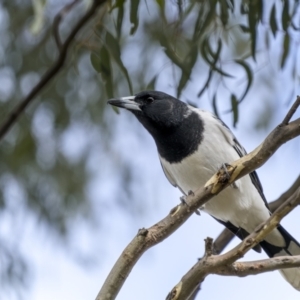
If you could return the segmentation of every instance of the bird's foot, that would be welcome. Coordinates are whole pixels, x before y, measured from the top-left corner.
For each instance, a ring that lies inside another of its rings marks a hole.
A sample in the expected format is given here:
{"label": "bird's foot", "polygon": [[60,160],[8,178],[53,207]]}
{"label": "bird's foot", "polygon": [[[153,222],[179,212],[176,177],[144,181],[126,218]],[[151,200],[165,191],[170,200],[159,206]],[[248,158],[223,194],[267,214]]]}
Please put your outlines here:
{"label": "bird's foot", "polygon": [[[185,196],[181,196],[180,199],[181,203],[185,205],[187,205],[187,207],[190,207],[186,200],[187,196],[183,195]],[[193,191],[191,190],[188,191],[188,196],[193,196],[195,195]],[[201,215],[200,212],[201,211],[197,209],[195,212],[197,215]]]}
{"label": "bird's foot", "polygon": [[[227,167],[231,167],[231,165],[226,163],[223,163],[221,167],[222,170],[223,168],[225,175],[225,179],[227,182],[230,178],[230,175],[227,169]],[[231,187],[236,189],[238,188],[235,182],[234,181],[231,185]]]}
{"label": "bird's foot", "polygon": [[188,191],[188,196],[191,196],[189,195],[194,196],[195,195],[193,191],[191,190]]}
{"label": "bird's foot", "polygon": [[223,169],[225,173],[227,181],[228,180],[230,179],[230,175],[227,169],[227,167],[230,167],[230,165],[226,163],[223,163],[221,167],[221,169]]}
{"label": "bird's foot", "polygon": [[201,216],[200,210],[198,208],[195,212],[195,214],[198,214],[196,215]]}
{"label": "bird's foot", "polygon": [[180,197],[180,199],[181,203],[189,207],[188,203],[186,201],[186,196],[184,195]]}

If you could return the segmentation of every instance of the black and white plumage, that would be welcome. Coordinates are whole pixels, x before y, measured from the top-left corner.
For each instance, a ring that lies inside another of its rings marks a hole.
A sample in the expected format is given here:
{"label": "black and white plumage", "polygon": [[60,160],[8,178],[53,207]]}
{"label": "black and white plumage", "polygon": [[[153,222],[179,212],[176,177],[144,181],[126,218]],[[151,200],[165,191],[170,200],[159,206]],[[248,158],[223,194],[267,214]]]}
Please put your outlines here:
{"label": "black and white plumage", "polygon": [[[234,161],[247,153],[226,125],[214,115],[209,112],[192,107],[171,96],[161,92],[153,91],[145,91],[132,96],[108,100],[109,104],[130,110],[154,138],[158,151],[162,167],[166,176],[172,185],[179,188],[186,196],[189,191],[194,191],[205,184],[212,175],[219,169],[222,164]],[[255,171],[235,182],[235,185],[228,187],[204,205],[201,209],[208,213],[242,239],[250,233],[260,224],[268,219],[270,215],[266,199],[263,193],[262,186]],[[300,245],[281,225],[276,228],[260,244],[269,257],[288,255],[300,255]],[[280,271],[286,280],[296,289],[300,291],[300,268],[292,268]]]}

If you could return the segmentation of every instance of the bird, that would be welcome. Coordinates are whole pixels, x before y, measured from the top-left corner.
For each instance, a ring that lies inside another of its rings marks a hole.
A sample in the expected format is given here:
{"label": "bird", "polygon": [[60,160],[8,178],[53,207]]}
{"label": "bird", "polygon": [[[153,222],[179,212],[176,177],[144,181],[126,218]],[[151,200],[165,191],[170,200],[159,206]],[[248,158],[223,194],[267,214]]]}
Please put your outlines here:
{"label": "bird", "polygon": [[[205,184],[216,172],[220,167],[226,163],[234,161],[247,154],[227,125],[216,116],[210,112],[193,107],[174,97],[159,91],[142,91],[132,96],[116,98],[108,100],[108,104],[130,111],[151,135],[155,141],[161,165],[166,177],[173,186],[179,188],[183,195],[187,195]],[[255,171],[236,181],[210,200],[200,208],[226,227],[242,240],[254,231],[256,227],[269,218],[271,214],[257,173]],[[280,225],[270,232],[260,244],[261,247],[269,257],[300,255],[300,244]],[[280,269],[281,274],[296,290],[300,291],[300,268]],[[259,251],[260,247],[253,249]]]}

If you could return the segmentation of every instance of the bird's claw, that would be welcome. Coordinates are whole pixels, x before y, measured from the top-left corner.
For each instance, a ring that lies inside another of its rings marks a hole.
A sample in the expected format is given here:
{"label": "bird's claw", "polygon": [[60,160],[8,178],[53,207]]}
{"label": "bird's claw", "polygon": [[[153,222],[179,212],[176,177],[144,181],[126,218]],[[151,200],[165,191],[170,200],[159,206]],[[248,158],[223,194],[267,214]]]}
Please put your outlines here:
{"label": "bird's claw", "polygon": [[[227,181],[230,180],[230,175],[227,169],[227,167],[231,167],[231,165],[226,163],[223,163],[221,167],[222,170],[223,168],[225,175]],[[235,182],[234,181],[231,185],[231,187],[236,189],[238,188]]]}
{"label": "bird's claw", "polygon": [[193,191],[191,190],[188,191],[188,196],[194,196],[195,195]]}
{"label": "bird's claw", "polygon": [[189,207],[188,203],[186,201],[186,196],[181,196],[180,199],[181,203],[188,206]]}
{"label": "bird's claw", "polygon": [[226,163],[223,163],[221,167],[221,169],[223,169],[225,173],[227,181],[228,180],[230,179],[230,174],[228,172],[227,167],[230,167],[230,165]]}
{"label": "bird's claw", "polygon": [[[181,195],[180,200],[182,204],[188,206],[186,207],[190,207],[186,200],[186,196],[182,196]],[[194,193],[191,189],[189,192],[188,190],[188,194],[190,197],[190,195],[194,196]],[[200,216],[201,214],[199,209],[198,208],[195,212],[195,214],[199,215]]]}
{"label": "bird's claw", "polygon": [[196,215],[201,216],[200,210],[198,208],[195,212],[195,214],[198,214]]}

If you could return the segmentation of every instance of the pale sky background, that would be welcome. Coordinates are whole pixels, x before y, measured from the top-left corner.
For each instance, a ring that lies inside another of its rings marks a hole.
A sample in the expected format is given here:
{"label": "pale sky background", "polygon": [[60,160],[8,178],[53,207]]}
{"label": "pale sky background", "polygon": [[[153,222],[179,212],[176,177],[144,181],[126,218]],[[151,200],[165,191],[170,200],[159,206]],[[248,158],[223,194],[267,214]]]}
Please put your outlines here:
{"label": "pale sky background", "polygon": [[[132,218],[119,207],[109,203],[101,203],[100,194],[114,194],[114,173],[119,171],[110,167],[109,162],[103,164],[102,153],[95,151],[91,157],[90,166],[98,174],[90,185],[89,192],[95,204],[95,209],[101,211],[107,206],[111,208],[101,222],[102,228],[90,225],[83,226],[81,220],[78,220],[78,228],[74,228],[67,250],[43,228],[38,228],[39,224],[35,218],[28,216],[6,216],[15,220],[15,226],[22,228],[22,235],[15,247],[27,254],[33,270],[31,274],[32,282],[24,299],[37,300],[70,299],[74,300],[94,299],[113,265],[123,250],[141,228],[151,226],[169,213],[170,209],[179,203],[180,192],[169,184],[161,168],[153,140],[132,115],[126,111],[121,111],[120,115],[113,113],[111,107],[107,106],[107,117],[117,128],[116,134],[111,137],[115,142],[116,149],[122,149],[124,158],[130,160],[135,169],[136,183],[134,190],[140,197],[140,201],[145,201],[145,207],[139,216]],[[172,288],[203,254],[204,248],[204,239],[208,236],[216,238],[224,227],[203,212],[201,216],[193,215],[184,225],[165,241],[146,252],[135,266],[117,298],[119,300],[151,300],[164,299]],[[284,71],[274,86],[276,97],[270,98],[264,85],[258,78],[240,108],[240,121],[233,131],[242,145],[249,151],[253,150],[284,117],[289,108],[286,104],[286,90],[289,84]],[[300,293],[292,288],[277,271],[244,278],[224,277],[212,275],[207,277],[197,299],[228,299],[261,300],[266,299],[279,300],[283,299],[296,300],[300,299]],[[300,168],[300,139],[298,138],[281,147],[275,154],[258,172],[267,200],[272,201],[289,188],[298,175]],[[204,109],[211,110],[210,99],[205,93],[199,102],[195,97],[199,89],[198,79],[202,78],[201,65],[195,68],[189,86],[183,93],[181,100],[188,99],[200,105]],[[154,63],[161,72],[156,89],[175,95],[172,79],[174,69],[167,67],[161,68],[166,64],[162,57],[154,58]],[[75,157],[79,153],[86,141],[87,131],[74,127],[65,141],[64,150]],[[260,113],[266,102],[275,107],[274,117],[267,129],[255,130],[252,125],[259,118],[264,118]],[[282,224],[300,242],[299,217],[300,209],[297,208],[283,220]],[[71,249],[74,244],[86,253],[97,253],[97,262],[83,259],[78,264],[78,258]],[[223,112],[231,106],[228,98],[218,101],[222,119],[232,128],[232,116]],[[259,254],[251,250],[243,259],[248,261],[267,258],[264,253]],[[137,64],[136,54],[129,51],[123,57],[125,63]],[[0,230],[9,232],[9,228],[5,228],[5,224],[10,224],[10,220],[4,221]],[[259,71],[272,75],[272,66]],[[12,191],[12,196],[17,200],[20,195],[17,189]],[[265,58],[262,53],[258,58],[258,65],[264,63]],[[94,131],[90,134],[100,141],[100,132]],[[240,241],[236,238],[226,250],[230,249]],[[14,300],[16,295],[7,295],[3,300]],[[238,78],[244,76],[239,68],[235,73]],[[274,42],[273,55],[278,54]],[[300,117],[300,110],[293,117]],[[103,173],[107,174],[107,179],[103,180]],[[300,93],[299,87],[294,94]],[[236,90],[242,90],[239,85]]]}

